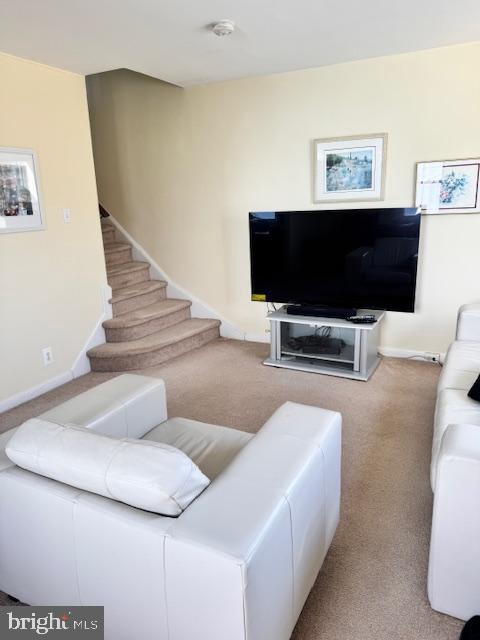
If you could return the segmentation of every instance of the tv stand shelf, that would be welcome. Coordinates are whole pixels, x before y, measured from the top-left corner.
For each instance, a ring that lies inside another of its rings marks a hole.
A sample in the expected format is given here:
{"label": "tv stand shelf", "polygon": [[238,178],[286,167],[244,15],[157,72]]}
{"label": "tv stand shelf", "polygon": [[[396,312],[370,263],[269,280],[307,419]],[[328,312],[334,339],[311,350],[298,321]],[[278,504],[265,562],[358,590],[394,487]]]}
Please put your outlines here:
{"label": "tv stand shelf", "polygon": [[[372,324],[354,324],[343,319],[311,316],[297,316],[286,312],[285,306],[277,311],[270,312],[267,316],[270,322],[271,342],[270,357],[264,361],[266,365],[350,378],[365,381],[369,379],[380,362],[378,351],[379,329],[385,315],[385,311],[359,310],[358,314],[373,314],[378,320]],[[318,335],[319,332],[328,334],[343,341],[339,353],[321,353],[310,350],[308,345],[295,349],[295,338]]]}

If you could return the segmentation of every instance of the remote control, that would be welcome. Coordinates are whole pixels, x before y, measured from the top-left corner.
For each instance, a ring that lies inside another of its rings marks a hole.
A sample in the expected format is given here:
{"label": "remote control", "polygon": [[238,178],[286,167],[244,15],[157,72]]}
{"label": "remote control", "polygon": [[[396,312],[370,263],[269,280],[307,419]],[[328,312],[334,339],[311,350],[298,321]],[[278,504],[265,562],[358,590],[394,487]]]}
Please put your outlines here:
{"label": "remote control", "polygon": [[347,320],[355,324],[371,324],[376,322],[377,321],[376,316],[372,315],[356,315],[354,316],[348,316]]}

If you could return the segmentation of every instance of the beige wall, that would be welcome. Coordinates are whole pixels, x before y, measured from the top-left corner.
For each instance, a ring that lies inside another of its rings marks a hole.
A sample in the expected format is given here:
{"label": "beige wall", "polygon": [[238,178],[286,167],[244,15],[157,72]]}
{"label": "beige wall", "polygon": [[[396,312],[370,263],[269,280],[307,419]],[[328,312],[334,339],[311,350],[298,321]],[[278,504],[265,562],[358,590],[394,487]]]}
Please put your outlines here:
{"label": "beige wall", "polygon": [[[102,314],[102,289],[106,279],[99,223],[96,190],[84,77],[9,56],[0,54],[0,146],[30,148],[37,152],[46,226],[42,231],[0,234],[0,400],[42,384],[49,379],[69,371]],[[54,363],[44,368],[41,349],[48,346],[53,348]],[[62,208],[71,208],[72,223],[63,224]]]}
{"label": "beige wall", "polygon": [[[311,200],[311,139],[386,131],[389,135],[385,206],[414,204],[414,174],[416,161],[480,156],[480,127],[478,117],[480,102],[480,43],[270,76],[180,89],[124,70],[91,77],[87,80],[100,200],[173,279],[248,333],[264,334],[266,305],[249,301],[248,210],[314,209]],[[480,299],[477,275],[480,271],[480,215],[424,217],[418,289],[418,310],[414,315],[389,312],[382,339],[384,348],[444,351],[453,334],[456,309],[462,303]]]}

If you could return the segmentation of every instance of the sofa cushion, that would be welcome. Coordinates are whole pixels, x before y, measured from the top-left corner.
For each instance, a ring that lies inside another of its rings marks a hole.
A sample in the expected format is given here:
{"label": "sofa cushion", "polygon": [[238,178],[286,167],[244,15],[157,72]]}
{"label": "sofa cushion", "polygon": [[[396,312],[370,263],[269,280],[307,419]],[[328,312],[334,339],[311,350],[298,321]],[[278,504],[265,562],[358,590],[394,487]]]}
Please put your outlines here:
{"label": "sofa cushion", "polygon": [[480,372],[480,343],[468,341],[455,341],[449,347],[440,379],[438,387],[439,392],[445,389],[459,389],[468,390],[473,384]]}
{"label": "sofa cushion", "polygon": [[39,418],[26,421],[10,439],[6,447],[6,453],[12,462],[28,470],[78,488],[102,495],[148,511],[176,517],[210,484],[208,479],[182,451],[163,443],[129,439],[117,439],[97,434],[83,427],[69,426],[48,422]]}
{"label": "sofa cushion", "polygon": [[457,389],[445,389],[438,394],[435,416],[434,434],[432,446],[431,475],[432,487],[435,491],[437,461],[443,436],[448,426],[452,424],[464,424],[477,425],[480,429],[480,408],[479,403],[469,398],[465,390]]}
{"label": "sofa cushion", "polygon": [[238,430],[182,418],[172,418],[159,425],[144,436],[144,440],[160,442],[170,445],[182,451],[195,462],[204,474],[212,480],[231,463],[234,458],[254,435]]}

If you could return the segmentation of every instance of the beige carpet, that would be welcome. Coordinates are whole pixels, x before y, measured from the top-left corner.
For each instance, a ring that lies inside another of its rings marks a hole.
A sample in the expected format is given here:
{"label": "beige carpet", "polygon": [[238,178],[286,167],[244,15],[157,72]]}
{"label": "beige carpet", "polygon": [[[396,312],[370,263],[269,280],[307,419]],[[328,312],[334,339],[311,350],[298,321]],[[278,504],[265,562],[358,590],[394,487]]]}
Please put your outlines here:
{"label": "beige carpet", "polygon": [[[426,576],[432,499],[428,477],[435,389],[439,373],[438,365],[386,358],[368,383],[266,367],[260,363],[267,352],[266,345],[218,340],[177,359],[143,373],[162,377],[166,381],[170,414],[256,431],[275,409],[287,399],[341,411],[344,421],[343,450],[343,489],[341,522],[331,549],[294,632],[292,640],[457,640],[461,626],[460,621],[432,612],[426,597]],[[117,374],[91,373],[0,416],[0,431],[7,429]]]}

